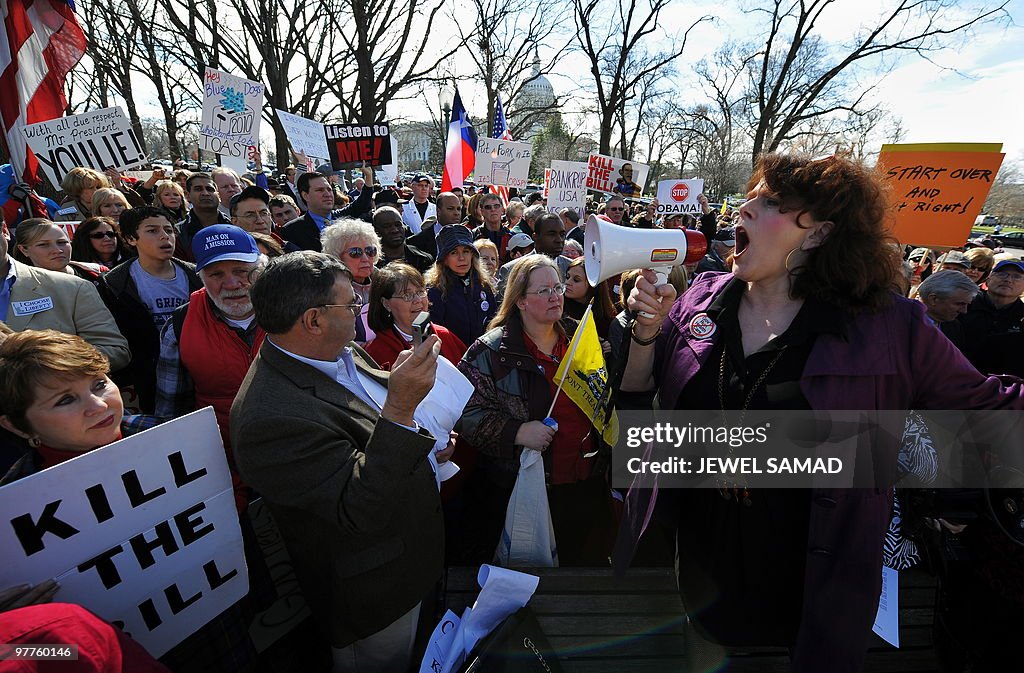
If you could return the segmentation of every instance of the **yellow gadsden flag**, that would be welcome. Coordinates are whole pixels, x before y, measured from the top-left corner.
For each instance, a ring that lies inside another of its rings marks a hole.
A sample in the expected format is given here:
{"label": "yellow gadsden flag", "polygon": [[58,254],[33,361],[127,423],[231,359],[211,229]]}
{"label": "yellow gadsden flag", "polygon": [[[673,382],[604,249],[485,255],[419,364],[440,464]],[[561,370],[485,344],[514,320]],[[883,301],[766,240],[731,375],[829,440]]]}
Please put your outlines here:
{"label": "yellow gadsden flag", "polygon": [[618,421],[614,410],[606,419],[605,409],[597,410],[608,384],[608,374],[602,350],[591,314],[591,309],[589,305],[575,333],[569,352],[571,356],[564,358],[560,364],[555,376],[555,381],[563,381],[562,390],[588,417],[594,419],[594,426],[608,445],[614,447],[618,437]]}

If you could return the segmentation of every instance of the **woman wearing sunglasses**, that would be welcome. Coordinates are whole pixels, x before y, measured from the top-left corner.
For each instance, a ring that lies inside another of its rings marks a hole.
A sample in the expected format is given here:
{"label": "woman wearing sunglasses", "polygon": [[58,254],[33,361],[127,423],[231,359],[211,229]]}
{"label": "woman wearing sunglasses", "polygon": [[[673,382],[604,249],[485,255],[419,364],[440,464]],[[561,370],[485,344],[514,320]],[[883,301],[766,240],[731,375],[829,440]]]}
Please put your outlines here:
{"label": "woman wearing sunglasses", "polygon": [[71,257],[73,261],[97,264],[110,268],[114,267],[132,256],[129,248],[121,237],[119,226],[114,220],[104,217],[91,217],[82,222],[76,229],[71,242]]}
{"label": "woman wearing sunglasses", "polygon": [[995,262],[995,256],[993,251],[986,247],[975,247],[965,252],[964,255],[967,259],[970,265],[964,272],[970,279],[980,286],[987,280],[991,272]]}
{"label": "woman wearing sunglasses", "polygon": [[362,346],[374,339],[375,335],[368,323],[368,311],[370,299],[371,282],[381,245],[378,237],[371,224],[358,220],[345,218],[337,221],[323,230],[321,238],[323,252],[332,255],[343,263],[351,275],[352,287],[362,306],[359,318],[356,322],[356,334],[355,343]]}
{"label": "woman wearing sunglasses", "polygon": [[487,561],[495,551],[504,521],[507,505],[519,471],[521,453],[525,448],[543,452],[548,497],[560,566],[607,565],[613,529],[605,471],[595,464],[600,433],[594,431],[589,417],[564,394],[559,395],[551,415],[558,422],[557,430],[544,424],[557,386],[555,377],[560,361],[566,356],[577,322],[562,316],[565,288],[553,259],[537,254],[522,257],[512,265],[502,305],[490,326],[490,330],[473,343],[458,367],[476,387],[462,418],[462,437],[475,447],[479,455],[475,481],[467,485],[467,516],[479,518],[466,524],[465,530],[475,532],[469,547],[473,562]]}
{"label": "woman wearing sunglasses", "polygon": [[108,270],[106,266],[95,263],[71,261],[71,244],[64,228],[47,219],[35,218],[21,222],[16,231],[16,248],[14,254],[15,259],[24,263],[50,271],[72,274],[98,285],[100,274]]}
{"label": "woman wearing sunglasses", "polygon": [[433,266],[425,275],[432,323],[445,326],[465,344],[471,343],[484,333],[487,323],[495,314],[497,306],[490,278],[482,268],[478,251],[473,245],[473,234],[463,224],[445,226],[436,238],[438,254]]}

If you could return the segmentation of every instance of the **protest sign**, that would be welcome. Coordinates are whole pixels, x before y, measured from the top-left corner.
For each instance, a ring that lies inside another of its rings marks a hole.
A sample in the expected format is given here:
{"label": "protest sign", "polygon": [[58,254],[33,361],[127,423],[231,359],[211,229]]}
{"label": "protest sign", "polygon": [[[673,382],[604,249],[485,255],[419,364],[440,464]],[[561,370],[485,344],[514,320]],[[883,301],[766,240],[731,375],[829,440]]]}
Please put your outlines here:
{"label": "protest sign", "polygon": [[296,153],[304,152],[309,157],[327,159],[329,155],[325,133],[323,124],[276,108],[279,119],[289,142]]}
{"label": "protest sign", "polygon": [[532,155],[531,143],[504,140],[500,139],[479,137],[477,143],[475,166],[473,172],[473,178],[476,184],[485,186],[492,185],[519,188],[526,188]]}
{"label": "protest sign", "polygon": [[111,107],[29,125],[22,128],[28,145],[48,178],[54,186],[59,187],[63,179],[72,168],[79,166],[92,168],[101,172],[111,167],[121,170],[146,163],[146,158],[141,145],[129,121],[119,107]]}
{"label": "protest sign", "polygon": [[352,125],[330,124],[324,126],[326,142],[330,160],[334,169],[338,170],[368,166],[383,166],[392,163],[392,146],[389,125],[383,122],[370,125]]}
{"label": "protest sign", "polygon": [[4,562],[0,568],[0,588],[21,584],[33,585],[52,578],[60,585],[54,601],[80,604],[118,626],[144,646],[150,654],[157,658],[248,593],[248,576],[230,476],[214,412],[208,407],[24,478],[0,488],[0,546],[4,551]]}
{"label": "protest sign", "polygon": [[262,652],[305,620],[311,614],[294,573],[294,567],[279,530],[263,498],[258,498],[249,504],[246,514],[250,520],[277,593],[277,600],[265,610],[256,614],[249,628],[250,636],[257,651]]}
{"label": "protest sign", "polygon": [[242,175],[248,172],[248,163],[246,157],[237,157],[226,155],[220,155],[220,164],[222,167],[229,168],[235,171],[237,174]]}
{"label": "protest sign", "polygon": [[398,176],[398,168],[397,161],[398,153],[397,140],[395,136],[391,136],[390,141],[391,149],[392,163],[381,166],[375,170],[375,179],[379,185],[393,185],[397,182]]}
{"label": "protest sign", "polygon": [[199,142],[202,149],[221,155],[236,157],[248,157],[258,145],[260,121],[264,95],[264,86],[260,83],[207,67],[205,72],[203,107]]}
{"label": "protest sign", "polygon": [[569,208],[577,211],[581,218],[584,214],[586,202],[586,183],[588,172],[588,164],[583,162],[576,162],[552,160],[546,184],[548,195],[548,209],[552,212],[557,212],[563,208]]}
{"label": "protest sign", "polygon": [[545,200],[549,198],[549,184],[550,180],[551,168],[549,167],[544,169],[544,184],[543,188],[542,195]]}
{"label": "protest sign", "polygon": [[598,154],[591,154],[588,159],[588,165],[587,188],[600,192],[617,194],[624,197],[639,197],[643,192],[649,172],[649,166],[632,161]]}
{"label": "protest sign", "polygon": [[657,213],[661,215],[682,214],[699,215],[703,212],[697,199],[703,193],[704,185],[704,179],[693,179],[681,180],[658,181],[657,198],[658,202]]}
{"label": "protest sign", "polygon": [[890,226],[893,234],[900,243],[931,247],[961,247],[968,237],[972,226],[983,205],[1005,155],[1001,151],[1001,144],[944,144],[883,145],[878,160],[878,169],[891,185],[891,201]]}

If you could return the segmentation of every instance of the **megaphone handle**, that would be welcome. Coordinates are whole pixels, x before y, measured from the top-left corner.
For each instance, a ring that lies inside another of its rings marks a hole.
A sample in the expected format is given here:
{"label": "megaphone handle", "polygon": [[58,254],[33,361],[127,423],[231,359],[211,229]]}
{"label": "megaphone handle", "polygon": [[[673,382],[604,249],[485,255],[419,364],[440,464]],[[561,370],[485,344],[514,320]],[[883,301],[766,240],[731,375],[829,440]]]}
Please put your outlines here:
{"label": "megaphone handle", "polygon": [[[666,284],[668,281],[667,275],[668,271],[663,268],[655,268],[651,269],[656,273],[657,277],[656,287]],[[639,315],[640,315],[646,318],[654,318],[654,315],[640,310]],[[657,300],[660,304],[664,297],[658,296]]]}

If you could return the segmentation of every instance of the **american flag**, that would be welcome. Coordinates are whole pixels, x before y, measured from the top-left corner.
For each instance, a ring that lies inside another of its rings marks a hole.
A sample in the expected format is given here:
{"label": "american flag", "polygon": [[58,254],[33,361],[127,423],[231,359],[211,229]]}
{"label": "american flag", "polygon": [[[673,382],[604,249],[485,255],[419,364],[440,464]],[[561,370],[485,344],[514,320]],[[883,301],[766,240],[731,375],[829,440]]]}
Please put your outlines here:
{"label": "american flag", "polygon": [[[500,97],[496,96],[494,123],[492,131],[492,138],[513,141],[503,110]],[[490,191],[498,195],[502,200],[503,204],[507,206],[509,201],[509,191],[507,186],[499,186],[491,185]]]}
{"label": "american flag", "polygon": [[67,0],[0,0],[0,16],[4,20],[0,35],[0,126],[17,175],[31,184],[36,184],[37,161],[29,150],[21,128],[27,125],[63,116],[67,104],[63,89],[66,76],[82,57],[86,48],[85,36],[76,19],[71,1]]}

